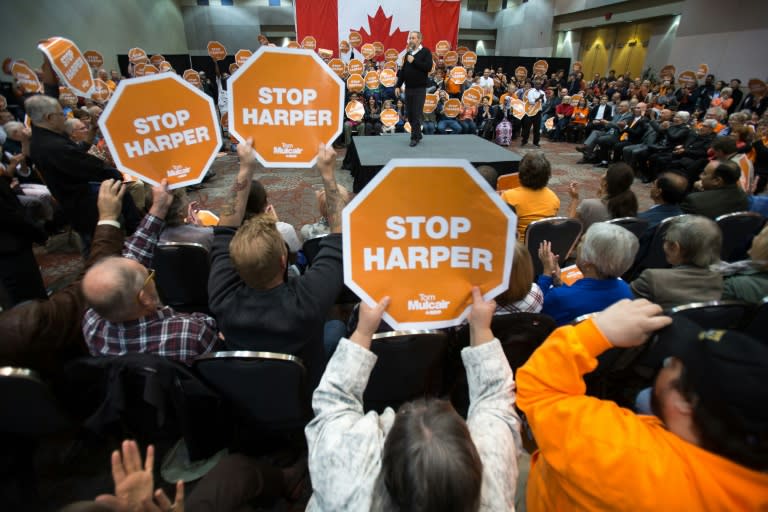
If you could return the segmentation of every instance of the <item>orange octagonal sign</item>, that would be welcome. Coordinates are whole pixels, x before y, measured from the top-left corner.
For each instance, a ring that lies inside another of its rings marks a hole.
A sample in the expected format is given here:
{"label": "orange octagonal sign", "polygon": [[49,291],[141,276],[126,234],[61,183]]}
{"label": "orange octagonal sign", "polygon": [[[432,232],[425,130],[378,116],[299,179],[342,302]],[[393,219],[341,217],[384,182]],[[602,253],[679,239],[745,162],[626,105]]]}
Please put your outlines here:
{"label": "orange octagonal sign", "polygon": [[212,99],[174,73],[164,73],[121,81],[99,120],[99,125],[119,170],[155,185],[166,178],[171,189],[197,184],[201,182],[221,146],[221,137],[218,126],[218,120]]}
{"label": "orange octagonal sign", "polygon": [[77,95],[89,98],[94,91],[94,83],[90,66],[84,55],[72,41],[61,37],[52,37],[40,43],[38,47],[48,58],[52,66],[70,89]]}
{"label": "orange octagonal sign", "polygon": [[[434,329],[459,325],[466,317],[471,306],[471,286],[479,286],[486,301],[503,292],[508,288],[516,237],[516,216],[467,160],[443,159],[394,159],[389,162],[343,211],[343,251],[345,284],[370,306],[388,295],[392,298],[384,318],[396,329]],[[433,190],[434,194],[424,194],[423,190]]]}
{"label": "orange octagonal sign", "polygon": [[242,142],[251,136],[254,140],[254,149],[260,162],[265,166],[278,167],[310,167],[314,165],[319,144],[331,144],[341,132],[344,113],[344,83],[320,58],[315,52],[308,50],[291,50],[280,48],[262,47],[240,68],[228,80],[230,112],[229,121],[229,132]]}

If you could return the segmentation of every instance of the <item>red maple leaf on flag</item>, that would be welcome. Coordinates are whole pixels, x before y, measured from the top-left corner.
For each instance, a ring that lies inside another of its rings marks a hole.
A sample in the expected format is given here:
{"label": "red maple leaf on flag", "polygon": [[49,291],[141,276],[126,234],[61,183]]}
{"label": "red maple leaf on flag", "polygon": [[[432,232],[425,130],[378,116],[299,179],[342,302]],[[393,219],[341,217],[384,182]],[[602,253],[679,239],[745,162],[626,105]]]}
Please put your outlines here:
{"label": "red maple leaf on flag", "polygon": [[401,31],[398,27],[395,31],[390,33],[392,21],[392,17],[387,17],[384,12],[381,6],[379,6],[374,16],[368,16],[369,25],[371,33],[362,28],[356,29],[361,35],[363,43],[368,43],[381,42],[385,49],[394,48],[400,50],[407,46],[408,32]]}

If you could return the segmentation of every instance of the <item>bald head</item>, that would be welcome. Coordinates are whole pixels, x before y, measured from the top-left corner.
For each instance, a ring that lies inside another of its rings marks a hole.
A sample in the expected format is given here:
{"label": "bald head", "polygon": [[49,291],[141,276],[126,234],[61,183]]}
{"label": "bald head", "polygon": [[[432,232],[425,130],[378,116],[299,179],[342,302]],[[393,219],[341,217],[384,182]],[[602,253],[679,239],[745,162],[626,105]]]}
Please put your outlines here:
{"label": "bald head", "polygon": [[[88,306],[105,319],[111,322],[122,322],[138,319],[159,304],[159,299],[153,284],[149,284],[144,288],[144,283],[148,275],[148,271],[143,265],[132,259],[121,257],[108,257],[93,265],[84,276],[82,283],[82,289]],[[142,300],[141,304],[138,299],[140,292]]]}

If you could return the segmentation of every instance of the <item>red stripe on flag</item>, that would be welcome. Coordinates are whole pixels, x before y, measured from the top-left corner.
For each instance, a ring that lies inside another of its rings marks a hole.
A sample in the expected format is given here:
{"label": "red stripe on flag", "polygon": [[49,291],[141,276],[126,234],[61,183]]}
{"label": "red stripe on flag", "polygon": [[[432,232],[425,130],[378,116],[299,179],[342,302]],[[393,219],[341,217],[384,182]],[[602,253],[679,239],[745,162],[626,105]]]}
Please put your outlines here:
{"label": "red stripe on flag", "polygon": [[423,45],[433,51],[437,42],[441,40],[446,40],[450,42],[452,49],[456,49],[458,41],[458,32],[461,3],[459,1],[445,0],[421,0],[421,19],[420,24],[423,37]]}
{"label": "red stripe on flag", "polygon": [[338,55],[338,46],[340,38],[338,36],[338,0],[295,0],[295,8],[297,39],[299,45],[305,36],[312,36],[316,38],[318,48],[333,50],[334,55]]}

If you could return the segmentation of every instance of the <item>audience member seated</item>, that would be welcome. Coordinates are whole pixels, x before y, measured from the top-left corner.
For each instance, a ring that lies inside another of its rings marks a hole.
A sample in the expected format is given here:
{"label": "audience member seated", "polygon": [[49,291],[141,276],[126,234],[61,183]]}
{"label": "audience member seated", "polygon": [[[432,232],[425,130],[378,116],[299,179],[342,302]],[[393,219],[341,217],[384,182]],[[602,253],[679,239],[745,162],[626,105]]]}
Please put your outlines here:
{"label": "audience member seated", "polygon": [[631,288],[636,297],[646,298],[666,309],[689,303],[716,300],[721,298],[723,287],[722,277],[718,272],[710,270],[710,266],[719,261],[722,244],[722,237],[720,229],[715,222],[702,216],[688,215],[671,220],[663,246],[667,262],[673,267],[664,269],[645,269],[631,284]]}
{"label": "audience member seated", "polygon": [[370,96],[365,104],[366,107],[364,116],[365,130],[365,136],[379,135],[381,132],[382,124],[380,120],[381,108],[377,101],[375,96]]}
{"label": "audience member seated", "polygon": [[[217,338],[216,323],[214,319],[201,313],[184,314],[162,305],[153,278],[155,272],[147,267],[151,264],[165,217],[173,199],[164,179],[162,185],[153,188],[153,204],[137,230],[126,242],[122,257],[108,257],[93,265],[84,276],[82,286],[84,295],[89,307],[83,318],[83,335],[91,354],[95,356],[122,355],[128,353],[153,353],[188,364],[196,357],[213,349]],[[118,190],[123,189],[122,183],[117,183]]]}
{"label": "audience member seated", "polygon": [[652,332],[669,325],[672,319],[661,315],[661,308],[644,300],[620,302],[579,325],[557,329],[517,372],[518,405],[528,420],[539,449],[533,457],[527,487],[527,503],[538,510],[621,510],[650,511],[673,510],[759,510],[768,506],[768,452],[765,441],[767,434],[764,403],[768,403],[768,345],[733,331],[704,331],[682,318],[663,331],[657,346],[659,367],[652,391],[654,416],[638,416],[613,402],[585,396],[584,375],[596,369],[599,355],[613,347],[628,348],[640,346]]}
{"label": "audience member seated", "polygon": [[195,224],[189,219],[190,202],[185,189],[178,189],[173,192],[173,200],[168,210],[165,220],[165,225],[159,237],[159,242],[171,242],[194,243],[202,245],[209,252],[213,241],[213,228]]}
{"label": "audience member seated", "polygon": [[560,104],[555,107],[555,127],[552,136],[552,141],[559,142],[565,141],[565,131],[571,120],[574,111],[574,107],[571,104],[571,96],[564,96]]}
{"label": "audience member seated", "polygon": [[585,129],[587,124],[587,120],[590,114],[586,98],[581,97],[578,101],[577,105],[574,107],[572,116],[566,132],[566,139],[572,142],[576,142],[581,143],[584,138]]}
{"label": "audience member seated", "polygon": [[755,236],[748,251],[749,259],[745,261],[728,264],[723,262],[719,270],[724,276],[724,282],[722,300],[741,300],[752,303],[759,303],[763,298],[768,297],[768,225],[766,225],[759,234]]}
{"label": "audience member seated", "polygon": [[[325,358],[323,334],[325,318],[343,288],[341,213],[345,203],[338,190],[334,174],[336,155],[331,148],[321,147],[317,164],[325,186],[330,234],[321,240],[319,251],[310,268],[302,276],[286,280],[287,249],[271,215],[256,215],[241,226],[254,170],[255,156],[251,142],[238,144],[240,167],[229,200],[215,229],[209,280],[209,305],[225,338],[226,348],[232,350],[260,350],[291,354],[300,357],[308,367],[310,384],[314,387],[322,374]],[[337,338],[327,343],[339,342]]]}
{"label": "audience member seated", "polygon": [[768,184],[768,119],[764,119],[759,122],[756,129],[757,135],[754,140],[752,146],[755,153],[755,160],[754,164],[756,179],[755,194],[761,194],[765,191]]}
{"label": "audience member seated", "polygon": [[515,209],[518,219],[517,231],[519,240],[524,239],[526,228],[532,222],[544,218],[556,216],[560,206],[559,198],[547,185],[551,175],[551,164],[542,152],[532,152],[526,154],[520,163],[519,170],[520,186],[503,192],[501,197]]}
{"label": "audience member seated", "polygon": [[693,132],[685,143],[674,147],[671,152],[661,152],[653,154],[649,157],[649,176],[655,176],[666,170],[679,170],[684,172],[692,185],[707,162],[707,151],[716,137],[713,128],[717,122],[713,120],[704,120]]}
{"label": "audience member seated", "polygon": [[496,308],[494,301],[485,302],[476,287],[473,291],[474,303],[469,316],[471,345],[462,350],[471,400],[466,424],[447,400],[422,399],[402,405],[397,412],[388,407],[380,416],[375,411],[364,415],[362,397],[377,358],[370,350],[371,339],[389,302],[387,297],[374,307],[361,304],[360,322],[350,338],[342,338],[313,397],[315,417],[305,429],[309,453],[309,466],[313,492],[307,510],[402,510],[491,511],[514,509],[515,485],[518,474],[517,456],[521,453],[520,423],[514,408],[514,384],[513,375],[499,342],[489,328]]}
{"label": "audience member seated", "polygon": [[609,166],[601,180],[597,198],[589,199],[579,202],[579,192],[578,185],[574,182],[569,185],[569,194],[571,199],[568,212],[569,217],[578,218],[582,223],[586,231],[594,222],[600,222],[614,218],[631,217],[637,215],[638,205],[637,198],[630,188],[635,178],[632,170],[626,163],[614,163]]}
{"label": "audience member seated", "polygon": [[740,188],[745,191],[750,191],[754,181],[754,170],[753,163],[747,155],[738,151],[736,137],[726,136],[728,137],[718,137],[713,143],[711,147],[714,158],[718,160],[730,160],[738,166],[740,172],[740,176],[738,182]]}
{"label": "audience member seated", "polygon": [[638,247],[638,240],[636,236],[622,227],[601,222],[593,224],[586,232],[581,241],[577,250],[576,264],[584,277],[570,286],[564,284],[560,279],[560,268],[558,264],[558,256],[553,254],[550,242],[543,242],[539,248],[539,257],[543,265],[543,274],[538,277],[538,284],[544,295],[544,302],[542,313],[552,316],[559,325],[564,325],[583,315],[601,310],[621,299],[633,297],[630,287],[620,277],[632,266]]}
{"label": "audience member seated", "polygon": [[687,179],[681,174],[670,172],[665,172],[660,175],[652,182],[649,195],[654,204],[648,210],[638,213],[636,217],[648,221],[648,231],[653,230],[664,219],[683,214],[679,204],[685,199],[688,186]]}
{"label": "audience member seated", "polygon": [[738,184],[741,174],[739,167],[732,161],[711,160],[706,166],[701,174],[700,179],[694,186],[699,191],[688,194],[686,198],[680,205],[683,212],[706,216],[713,219],[724,214],[748,210],[748,197]]}
{"label": "audience member seated", "polygon": [[535,277],[531,255],[524,243],[518,240],[515,244],[514,256],[508,289],[496,298],[497,306],[496,315],[515,313],[539,313],[543,306],[544,295],[537,283],[533,282]]}
{"label": "audience member seated", "polygon": [[284,241],[288,247],[290,254],[295,255],[301,248],[301,241],[294,227],[290,224],[279,220],[273,205],[269,203],[267,191],[259,180],[252,180],[251,187],[248,197],[244,219],[249,219],[254,216],[265,213],[273,217],[277,228]]}
{"label": "audience member seated", "polygon": [[[690,116],[689,112],[682,111],[673,113],[666,109],[662,111],[661,119],[650,121],[649,126],[656,134],[655,142],[640,150],[634,152],[631,159],[633,163],[629,162],[640,176],[643,183],[651,182],[657,176],[650,172],[648,160],[651,155],[663,154],[671,155],[673,149],[679,146],[683,146],[691,135],[691,129],[688,123]],[[665,117],[672,115],[671,124]]]}

